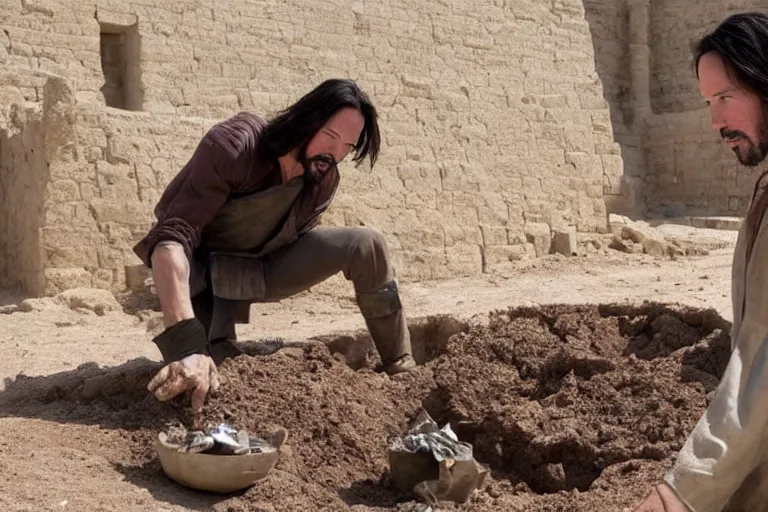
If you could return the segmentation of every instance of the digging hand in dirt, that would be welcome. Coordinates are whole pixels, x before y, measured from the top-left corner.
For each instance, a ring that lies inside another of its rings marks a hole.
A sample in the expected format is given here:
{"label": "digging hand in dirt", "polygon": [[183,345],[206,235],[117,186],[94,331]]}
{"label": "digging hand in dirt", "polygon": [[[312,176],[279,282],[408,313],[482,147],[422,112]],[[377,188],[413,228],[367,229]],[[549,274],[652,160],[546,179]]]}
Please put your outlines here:
{"label": "digging hand in dirt", "polygon": [[659,484],[652,489],[645,498],[638,506],[634,508],[632,512],[690,512],[687,506],[679,500],[674,492],[665,484]]}
{"label": "digging hand in dirt", "polygon": [[209,391],[218,389],[219,385],[218,371],[211,357],[201,354],[192,354],[180,360],[166,365],[155,375],[148,385],[148,390],[153,393],[160,401],[167,401],[186,391],[191,391],[192,410],[198,413],[202,408]]}

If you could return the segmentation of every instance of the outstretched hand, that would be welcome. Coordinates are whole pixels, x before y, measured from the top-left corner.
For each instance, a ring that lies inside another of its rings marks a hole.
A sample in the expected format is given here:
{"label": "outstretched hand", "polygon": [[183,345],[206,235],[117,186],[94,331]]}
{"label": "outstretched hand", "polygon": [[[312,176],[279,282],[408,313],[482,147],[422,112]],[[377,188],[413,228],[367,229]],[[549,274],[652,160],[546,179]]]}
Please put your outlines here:
{"label": "outstretched hand", "polygon": [[193,412],[197,413],[201,411],[209,391],[219,389],[219,377],[215,363],[209,356],[201,354],[193,354],[180,360],[167,364],[152,378],[148,385],[148,389],[160,401],[170,400],[187,391],[192,391],[191,401]]}

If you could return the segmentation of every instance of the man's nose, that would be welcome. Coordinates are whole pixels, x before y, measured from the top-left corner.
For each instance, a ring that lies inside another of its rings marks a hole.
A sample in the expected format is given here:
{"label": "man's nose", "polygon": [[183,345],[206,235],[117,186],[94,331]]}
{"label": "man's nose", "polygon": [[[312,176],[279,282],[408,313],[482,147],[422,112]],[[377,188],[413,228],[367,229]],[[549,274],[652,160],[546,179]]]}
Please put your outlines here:
{"label": "man's nose", "polygon": [[721,113],[713,109],[711,112],[711,122],[713,130],[720,130],[727,127],[727,124],[724,117]]}

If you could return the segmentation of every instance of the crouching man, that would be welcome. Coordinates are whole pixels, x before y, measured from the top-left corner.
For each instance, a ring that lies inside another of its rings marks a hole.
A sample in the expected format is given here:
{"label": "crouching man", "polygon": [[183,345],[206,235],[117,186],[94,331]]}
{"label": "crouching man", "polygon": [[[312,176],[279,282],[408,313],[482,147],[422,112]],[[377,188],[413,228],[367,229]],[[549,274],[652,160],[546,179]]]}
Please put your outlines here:
{"label": "crouching man", "polygon": [[352,153],[352,160],[358,164],[368,157],[372,167],[379,155],[380,137],[376,110],[366,95],[352,80],[328,79],[269,122],[244,111],[213,126],[200,142],[190,160],[168,185],[154,211],[158,221],[133,250],[152,271],[166,329],[154,339],[166,364],[148,385],[159,400],[168,400],[190,390],[193,410],[200,410],[210,389],[218,387],[217,365],[225,357],[238,353],[235,334],[235,323],[247,323],[251,303],[278,300],[297,294],[340,272],[353,283],[358,305],[387,373],[394,374],[415,368],[408,331],[387,246],[381,234],[371,228],[318,226],[320,217],[329,206],[340,181],[337,165]]}

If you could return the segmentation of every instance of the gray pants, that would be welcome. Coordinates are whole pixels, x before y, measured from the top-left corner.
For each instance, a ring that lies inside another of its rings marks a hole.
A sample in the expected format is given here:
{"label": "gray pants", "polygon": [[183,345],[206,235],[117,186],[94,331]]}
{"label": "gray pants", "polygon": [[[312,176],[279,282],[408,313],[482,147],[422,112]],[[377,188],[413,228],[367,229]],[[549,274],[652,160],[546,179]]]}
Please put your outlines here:
{"label": "gray pants", "polygon": [[235,324],[248,318],[242,314],[254,302],[277,301],[300,293],[340,272],[353,283],[358,305],[384,365],[389,364],[411,353],[410,336],[399,299],[385,239],[378,231],[363,227],[331,227],[319,226],[303,235],[294,243],[264,256],[261,262],[264,286],[264,299],[247,302],[214,298],[210,286],[192,298],[195,315],[207,329],[211,341],[222,339],[235,340]]}

